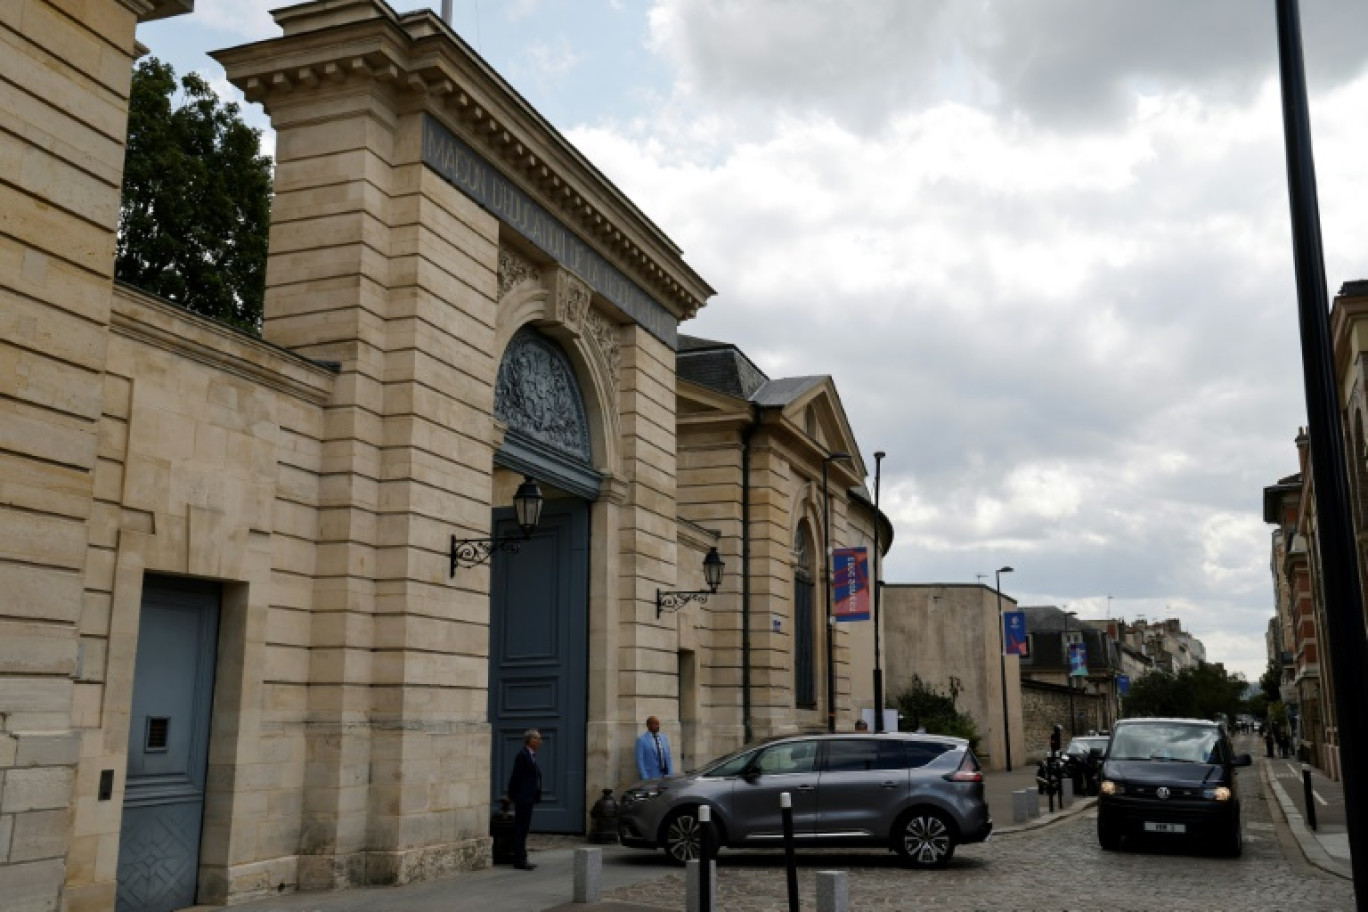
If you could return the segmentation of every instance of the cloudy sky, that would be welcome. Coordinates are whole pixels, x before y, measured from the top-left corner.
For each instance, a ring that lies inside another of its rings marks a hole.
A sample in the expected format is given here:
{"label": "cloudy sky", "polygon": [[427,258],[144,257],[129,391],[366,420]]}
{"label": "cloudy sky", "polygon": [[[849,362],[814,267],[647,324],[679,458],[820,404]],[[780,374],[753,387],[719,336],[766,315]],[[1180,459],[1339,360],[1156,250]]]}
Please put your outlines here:
{"label": "cloudy sky", "polygon": [[[1263,635],[1272,610],[1268,527],[1262,522],[1261,488],[1298,469],[1293,439],[1305,420],[1283,148],[1273,0],[455,0],[455,29],[671,236],[718,294],[684,332],[736,342],[772,377],[832,373],[870,469],[883,449],[882,504],[897,532],[884,575],[893,582],[969,582],[1011,564],[1003,589],[1024,604],[1064,604],[1084,617],[1177,617],[1206,644],[1209,658],[1256,680],[1265,665]],[[1302,13],[1329,291],[1368,274],[1368,51],[1368,5],[1355,0],[1303,0]],[[197,0],[195,15],[142,28],[139,39],[179,71],[196,70],[230,92],[206,51],[278,35],[265,0]],[[441,3],[394,2],[400,12]]]}

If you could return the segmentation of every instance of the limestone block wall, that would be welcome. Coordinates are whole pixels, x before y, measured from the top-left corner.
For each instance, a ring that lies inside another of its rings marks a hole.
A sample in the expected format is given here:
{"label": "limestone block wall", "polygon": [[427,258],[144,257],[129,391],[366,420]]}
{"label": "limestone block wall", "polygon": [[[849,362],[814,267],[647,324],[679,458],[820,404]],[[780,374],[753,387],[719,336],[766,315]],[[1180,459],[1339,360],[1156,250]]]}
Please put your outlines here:
{"label": "limestone block wall", "polygon": [[[692,653],[684,659],[694,663],[697,686],[696,701],[688,708],[681,704],[680,717],[690,736],[682,743],[694,763],[702,762],[737,747],[745,740],[742,714],[742,525],[741,449],[735,427],[691,433],[681,437],[679,460],[679,513],[697,528],[719,532],[716,545],[725,565],[720,589],[702,605],[689,605],[678,613],[681,649]],[[697,547],[687,553],[681,548],[677,588],[692,590],[705,589],[701,564],[712,541],[699,541]]]}
{"label": "limestone block wall", "polygon": [[[890,699],[911,684],[913,676],[945,693],[953,676],[961,687],[956,706],[974,718],[982,739],[979,749],[986,766],[1005,769],[1006,752],[1002,695],[1004,669],[1007,698],[1007,734],[1011,739],[1011,752],[1014,766],[1029,748],[1029,738],[1022,725],[1023,703],[1017,656],[1000,657],[996,591],[983,585],[887,584],[882,600],[885,646],[885,691]],[[1016,603],[1003,596],[1003,611],[1014,609]]]}
{"label": "limestone block wall", "polygon": [[[148,574],[163,573],[217,580],[224,584],[199,881],[201,902],[217,902],[296,886],[306,759],[308,655],[319,514],[323,409],[337,379],[331,371],[122,286],[113,296],[112,329],[104,378],[84,602],[89,606],[78,622],[82,660],[75,677],[75,723],[81,731],[68,874],[68,902],[112,909],[142,593]],[[114,794],[110,800],[97,800],[100,771],[114,770]]]}
{"label": "limestone block wall", "polygon": [[173,13],[171,2],[91,0],[75,15],[68,4],[43,0],[10,0],[0,6],[0,167],[6,178],[0,185],[0,590],[6,594],[0,609],[0,896],[9,910],[56,908],[66,879],[77,759],[85,748],[80,730],[91,718],[90,694],[77,683],[103,662],[98,643],[82,639],[77,628],[108,618],[109,600],[84,589],[86,568],[109,578],[109,561],[87,549],[95,488],[114,248],[137,17]]}

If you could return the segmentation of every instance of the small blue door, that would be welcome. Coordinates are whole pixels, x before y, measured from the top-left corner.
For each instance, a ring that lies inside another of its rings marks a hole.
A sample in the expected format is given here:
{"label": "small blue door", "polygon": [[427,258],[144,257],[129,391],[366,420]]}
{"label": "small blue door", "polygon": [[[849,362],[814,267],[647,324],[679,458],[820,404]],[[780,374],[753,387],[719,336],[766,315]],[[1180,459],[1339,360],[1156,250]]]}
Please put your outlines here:
{"label": "small blue door", "polygon": [[130,725],[127,775],[120,839],[117,899],[117,912],[168,912],[195,904],[206,774],[219,611],[219,591],[216,585],[148,578],[142,600]]}
{"label": "small blue door", "polygon": [[[588,506],[584,501],[547,501],[536,533],[516,554],[495,553],[492,564],[489,711],[493,740],[491,796],[496,806],[506,787],[515,754],[521,748],[524,730],[537,728],[544,739],[537,757],[543,780],[542,802],[533,813],[532,828],[536,832],[584,833],[584,812],[588,658]],[[517,526],[509,511],[496,511],[496,535],[516,534]]]}

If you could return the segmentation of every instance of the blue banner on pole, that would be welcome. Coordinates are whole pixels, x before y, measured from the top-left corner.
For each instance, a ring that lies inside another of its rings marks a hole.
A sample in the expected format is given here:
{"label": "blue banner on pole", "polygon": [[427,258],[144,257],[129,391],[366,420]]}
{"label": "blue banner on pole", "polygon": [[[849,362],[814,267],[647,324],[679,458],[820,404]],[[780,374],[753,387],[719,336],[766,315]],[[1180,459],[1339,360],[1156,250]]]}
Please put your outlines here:
{"label": "blue banner on pole", "polygon": [[1130,679],[1128,675],[1122,674],[1117,676],[1116,681],[1118,693],[1122,696],[1126,696],[1128,694],[1130,686]]}
{"label": "blue banner on pole", "polygon": [[1012,611],[1003,613],[1003,633],[1004,655],[1026,656],[1028,652],[1028,646],[1025,616],[1024,612],[1018,611]]}

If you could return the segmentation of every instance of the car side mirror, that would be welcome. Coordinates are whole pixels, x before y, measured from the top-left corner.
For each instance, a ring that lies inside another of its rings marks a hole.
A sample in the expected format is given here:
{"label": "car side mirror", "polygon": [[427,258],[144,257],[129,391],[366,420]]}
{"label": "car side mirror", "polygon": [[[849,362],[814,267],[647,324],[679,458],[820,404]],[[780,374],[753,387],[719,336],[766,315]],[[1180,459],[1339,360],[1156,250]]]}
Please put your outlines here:
{"label": "car side mirror", "polygon": [[748,782],[753,782],[757,780],[761,777],[761,771],[758,765],[748,765],[742,772],[742,778]]}
{"label": "car side mirror", "polygon": [[1231,766],[1238,767],[1243,767],[1252,765],[1252,759],[1250,754],[1246,753],[1242,753],[1235,756]]}

